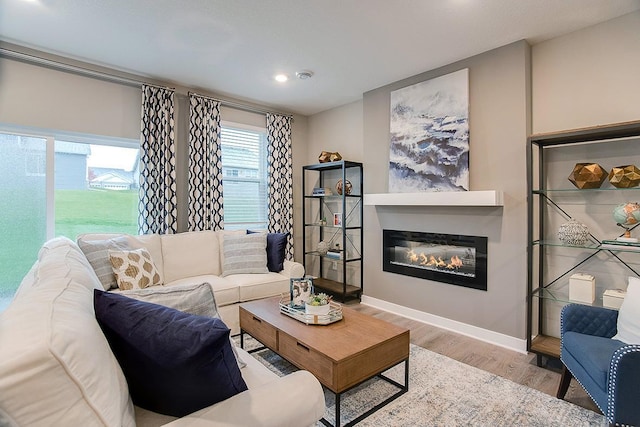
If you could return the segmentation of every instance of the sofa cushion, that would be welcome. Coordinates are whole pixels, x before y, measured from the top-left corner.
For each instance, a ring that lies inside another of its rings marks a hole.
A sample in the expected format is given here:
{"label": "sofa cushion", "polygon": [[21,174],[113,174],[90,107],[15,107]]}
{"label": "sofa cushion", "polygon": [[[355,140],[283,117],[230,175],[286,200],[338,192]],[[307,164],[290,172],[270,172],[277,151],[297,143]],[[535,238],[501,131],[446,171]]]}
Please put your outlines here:
{"label": "sofa cushion", "polygon": [[143,248],[138,249],[120,251],[112,250],[108,250],[110,261],[112,265],[118,287],[123,290],[134,289],[143,289],[149,287],[161,285],[160,276],[156,267],[148,251]]}
{"label": "sofa cushion", "polygon": [[240,302],[239,290],[238,285],[231,280],[231,277],[225,278],[214,275],[200,275],[198,276],[188,277],[174,281],[165,285],[168,287],[199,284],[205,282],[210,285],[214,293],[217,307],[220,307]]}
{"label": "sofa cushion", "polygon": [[267,239],[264,233],[225,236],[223,249],[224,257],[222,276],[224,277],[235,274],[245,274],[268,273],[267,264],[266,243]]}
{"label": "sofa cushion", "polygon": [[640,345],[640,279],[635,277],[629,277],[627,292],[620,308],[617,320],[617,333],[613,338],[628,344],[633,344]]}
{"label": "sofa cushion", "polygon": [[20,299],[13,302],[0,316],[0,407],[18,426],[135,426],[133,407],[129,395],[125,378],[95,318],[93,308],[93,289],[70,278],[48,276],[41,279],[40,286],[27,291]]}
{"label": "sofa cushion", "polygon": [[191,315],[171,308],[136,300],[117,294],[96,290],[94,294],[97,319],[126,376],[133,402],[140,407],[164,414],[180,417],[228,398],[247,389],[234,356],[229,339],[229,330],[220,319]]}
{"label": "sofa cushion", "polygon": [[123,235],[120,235],[112,238],[100,240],[92,240],[78,239],[78,245],[84,254],[94,270],[104,289],[107,290],[117,287],[116,278],[109,257],[108,250],[126,250],[131,249],[127,237]]}
{"label": "sofa cushion", "polygon": [[290,290],[290,279],[278,273],[268,273],[259,275],[253,274],[239,274],[227,277],[228,279],[238,286],[240,301],[247,301],[275,296],[285,293],[288,295]]}
{"label": "sofa cushion", "polygon": [[[286,256],[287,240],[290,233],[267,233],[267,244],[266,248],[267,254],[267,267],[270,272],[281,272],[284,268],[284,263]],[[247,230],[247,233],[258,233],[253,231]]]}
{"label": "sofa cushion", "polygon": [[217,275],[221,275],[219,245],[216,232],[210,231],[198,231],[164,235],[161,236],[162,248],[165,276],[165,282],[169,283],[182,278],[208,274]]}

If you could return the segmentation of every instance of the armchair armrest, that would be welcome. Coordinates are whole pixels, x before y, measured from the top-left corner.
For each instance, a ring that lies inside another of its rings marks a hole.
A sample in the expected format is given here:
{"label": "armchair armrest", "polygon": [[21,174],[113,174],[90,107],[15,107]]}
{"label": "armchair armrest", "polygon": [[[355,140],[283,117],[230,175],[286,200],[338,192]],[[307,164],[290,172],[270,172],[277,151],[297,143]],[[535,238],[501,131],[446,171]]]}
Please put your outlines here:
{"label": "armchair armrest", "polygon": [[613,355],[609,371],[608,390],[609,401],[606,415],[609,421],[613,420],[620,425],[640,425],[640,411],[638,411],[638,402],[637,398],[638,394],[637,387],[640,382],[640,345],[627,345],[617,350]]}
{"label": "armchair armrest", "polygon": [[613,337],[617,332],[617,321],[618,311],[606,308],[589,306],[578,304],[570,304],[563,307],[561,314],[561,334],[571,331],[584,334],[609,338]]}
{"label": "armchair armrest", "polygon": [[287,277],[292,278],[299,278],[304,277],[305,271],[304,266],[300,263],[293,261],[285,260],[283,264],[283,271],[280,273]]}

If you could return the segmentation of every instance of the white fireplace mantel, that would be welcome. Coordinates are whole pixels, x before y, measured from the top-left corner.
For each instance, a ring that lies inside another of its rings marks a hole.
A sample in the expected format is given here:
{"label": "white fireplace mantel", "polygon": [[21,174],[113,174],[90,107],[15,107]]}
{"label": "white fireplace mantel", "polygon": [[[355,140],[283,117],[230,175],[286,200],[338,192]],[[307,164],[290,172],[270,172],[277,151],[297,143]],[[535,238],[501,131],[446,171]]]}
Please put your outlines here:
{"label": "white fireplace mantel", "polygon": [[494,190],[485,190],[483,191],[438,192],[404,193],[390,193],[368,194],[364,194],[364,205],[383,206],[481,206],[496,207],[503,206],[503,192]]}

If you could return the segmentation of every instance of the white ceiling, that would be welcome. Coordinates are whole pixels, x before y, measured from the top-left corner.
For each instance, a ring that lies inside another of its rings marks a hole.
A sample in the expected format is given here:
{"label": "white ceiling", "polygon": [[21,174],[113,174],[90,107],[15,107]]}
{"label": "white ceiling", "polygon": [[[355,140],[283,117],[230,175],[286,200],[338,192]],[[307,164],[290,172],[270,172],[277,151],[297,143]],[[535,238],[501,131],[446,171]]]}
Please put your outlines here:
{"label": "white ceiling", "polygon": [[[640,0],[185,0],[0,0],[0,40],[176,84],[262,104],[281,110],[308,115],[360,99],[363,92],[523,39],[533,44],[635,11],[640,9]],[[294,74],[301,69],[311,69],[316,75],[306,81],[294,79],[283,85],[272,80],[276,73]]]}

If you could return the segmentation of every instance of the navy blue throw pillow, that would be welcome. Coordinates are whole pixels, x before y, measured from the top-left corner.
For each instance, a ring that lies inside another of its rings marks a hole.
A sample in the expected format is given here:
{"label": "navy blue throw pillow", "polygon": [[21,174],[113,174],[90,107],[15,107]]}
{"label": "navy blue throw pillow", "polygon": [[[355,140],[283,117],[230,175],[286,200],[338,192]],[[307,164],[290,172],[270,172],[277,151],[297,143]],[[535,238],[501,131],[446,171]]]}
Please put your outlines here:
{"label": "navy blue throw pillow", "polygon": [[[286,254],[287,240],[290,233],[267,233],[267,267],[270,272],[281,272],[284,268],[284,262]],[[254,231],[247,230],[247,234],[258,233]]]}
{"label": "navy blue throw pillow", "polygon": [[188,314],[168,307],[137,300],[113,293],[94,290],[94,304],[96,317],[126,378],[133,403],[143,408],[162,414],[181,417],[228,398],[247,389],[234,356],[229,338],[230,331],[220,319]]}

